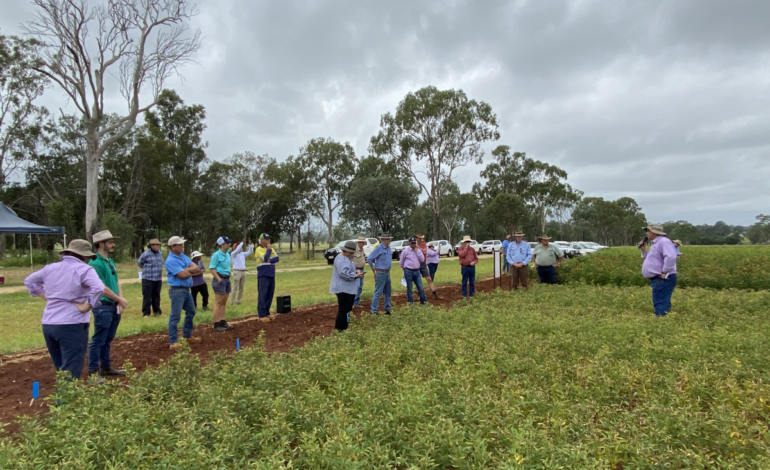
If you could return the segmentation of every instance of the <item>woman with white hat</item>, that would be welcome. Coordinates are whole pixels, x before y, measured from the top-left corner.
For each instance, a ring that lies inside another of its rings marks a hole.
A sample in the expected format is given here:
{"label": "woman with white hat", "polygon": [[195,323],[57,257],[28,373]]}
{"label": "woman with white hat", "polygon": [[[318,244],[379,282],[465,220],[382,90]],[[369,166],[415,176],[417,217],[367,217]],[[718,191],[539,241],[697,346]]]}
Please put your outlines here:
{"label": "woman with white hat", "polygon": [[335,323],[335,329],[340,331],[347,330],[354,301],[358,287],[358,279],[364,276],[364,271],[358,271],[350,258],[355,252],[357,247],[355,241],[348,241],[343,245],[340,255],[334,258],[334,268],[330,285],[330,293],[336,294],[338,301],[338,314]]}
{"label": "woman with white hat", "polygon": [[197,310],[197,297],[200,293],[202,300],[202,311],[209,311],[208,304],[209,294],[208,287],[203,275],[205,268],[204,263],[201,261],[202,253],[198,251],[194,251],[191,255],[191,259],[201,270],[200,274],[192,277],[193,281],[192,285],[191,292],[196,310]]}
{"label": "woman with white hat", "polygon": [[95,257],[87,240],[76,239],[71,241],[66,249],[59,252],[62,257],[60,262],[51,264],[27,277],[24,283],[32,297],[39,297],[46,301],[42,321],[43,335],[50,355],[57,371],[66,371],[74,378],[80,378],[84,365],[89,337],[90,313],[92,308],[101,305],[100,299],[104,292],[104,285],[93,267],[88,265],[87,261]]}

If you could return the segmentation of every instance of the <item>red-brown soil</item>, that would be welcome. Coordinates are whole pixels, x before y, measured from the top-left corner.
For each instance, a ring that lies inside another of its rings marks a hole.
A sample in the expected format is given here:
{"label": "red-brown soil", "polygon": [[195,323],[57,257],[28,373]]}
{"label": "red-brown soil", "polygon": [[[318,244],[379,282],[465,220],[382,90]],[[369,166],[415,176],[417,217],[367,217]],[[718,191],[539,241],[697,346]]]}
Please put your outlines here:
{"label": "red-brown soil", "polygon": [[[237,337],[241,347],[251,347],[264,329],[265,335],[265,349],[269,352],[287,352],[316,337],[328,335],[332,332],[337,312],[337,303],[297,308],[269,323],[258,322],[255,315],[231,321],[235,328],[226,332],[220,333],[214,331],[211,324],[202,324],[195,327],[193,335],[202,339],[200,343],[191,343],[191,350],[206,361],[210,352],[235,350]],[[37,415],[48,411],[48,402],[38,398],[30,407],[33,382],[39,382],[41,399],[53,392],[55,371],[46,349],[37,349],[17,354],[0,356],[0,423],[10,423],[4,430],[14,433],[18,427],[14,417],[18,415]],[[156,367],[175,352],[168,349],[168,337],[166,331],[149,334],[140,334],[117,339],[113,342],[111,355],[115,365],[130,362],[138,373],[150,367]],[[439,287],[440,300],[428,298],[429,303],[434,306],[447,306],[462,298],[459,284]],[[494,288],[493,279],[476,282],[476,292],[491,292]],[[399,306],[406,303],[405,294],[393,295],[392,303]],[[356,315],[369,312],[371,302],[363,301],[364,309],[353,310]],[[508,277],[503,277],[504,288],[508,290]],[[87,376],[85,368],[83,378]]]}

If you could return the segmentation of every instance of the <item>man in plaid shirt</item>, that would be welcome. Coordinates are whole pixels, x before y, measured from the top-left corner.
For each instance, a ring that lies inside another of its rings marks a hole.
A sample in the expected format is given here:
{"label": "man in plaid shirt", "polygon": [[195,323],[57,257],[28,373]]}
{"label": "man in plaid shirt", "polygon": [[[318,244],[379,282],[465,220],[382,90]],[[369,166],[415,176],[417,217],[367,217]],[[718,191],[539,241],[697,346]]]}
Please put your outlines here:
{"label": "man in plaid shirt", "polygon": [[137,262],[141,270],[142,288],[142,294],[143,298],[142,307],[142,312],[144,317],[150,316],[152,306],[152,313],[156,315],[161,315],[160,302],[160,295],[162,286],[163,266],[163,259],[160,250],[161,245],[159,239],[151,239],[148,245],[149,249],[142,253]]}

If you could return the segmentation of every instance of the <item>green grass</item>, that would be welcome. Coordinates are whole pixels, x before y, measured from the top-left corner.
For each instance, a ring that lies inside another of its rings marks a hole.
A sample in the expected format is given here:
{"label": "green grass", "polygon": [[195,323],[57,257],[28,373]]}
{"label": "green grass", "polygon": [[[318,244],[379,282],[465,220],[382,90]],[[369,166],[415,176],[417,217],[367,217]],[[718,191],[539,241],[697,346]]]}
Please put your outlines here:
{"label": "green grass", "polygon": [[[685,254],[677,261],[678,279],[678,287],[701,287],[719,289],[770,289],[770,277],[768,269],[770,265],[770,246],[684,246],[681,251]],[[582,283],[598,285],[633,286],[643,286],[649,284],[641,275],[642,260],[638,249],[634,247],[619,247],[605,250],[578,258],[566,261],[559,271],[560,279],[567,283]]]}
{"label": "green grass", "polygon": [[[45,346],[40,322],[45,302],[41,299],[33,298],[26,291],[0,295],[0,355]],[[336,302],[336,297],[328,292],[332,269],[323,269],[278,273],[276,277],[276,295],[292,295],[292,307],[331,302]],[[170,304],[165,283],[161,297],[161,308],[166,315],[158,318],[153,317],[143,318],[141,311],[141,283],[123,284],[123,293],[129,304],[117,333],[119,337],[145,332],[158,332],[167,328]],[[247,276],[243,304],[234,307],[228,305],[227,318],[237,318],[257,313],[257,278],[254,274]],[[462,280],[456,258],[450,260],[442,259],[436,275],[438,284],[458,283]],[[492,259],[481,259],[477,271],[477,277],[491,276],[492,271]],[[400,284],[402,272],[394,262],[392,276],[393,292],[406,292]],[[374,282],[370,271],[364,283],[363,298],[370,299],[373,293]],[[137,277],[134,268],[121,263],[119,278]],[[195,318],[196,324],[212,321],[211,312],[198,311]],[[279,263],[282,269],[303,267],[283,260]],[[209,279],[210,307],[214,304]],[[327,268],[326,261],[313,265]]]}
{"label": "green grass", "polygon": [[40,421],[25,422],[15,440],[0,441],[0,467],[9,469],[184,468],[324,469],[415,468],[459,469],[512,468],[662,468],[770,468],[770,360],[766,346],[770,331],[770,295],[766,292],[679,289],[674,294],[674,311],[666,318],[653,317],[648,287],[536,286],[528,293],[501,292],[479,296],[448,311],[414,307],[397,309],[393,317],[355,321],[347,332],[313,342],[289,354],[267,355],[259,348],[246,349],[201,368],[197,357],[179,354],[166,365],[133,378],[126,387],[114,385],[62,391],[60,397],[68,403]]}

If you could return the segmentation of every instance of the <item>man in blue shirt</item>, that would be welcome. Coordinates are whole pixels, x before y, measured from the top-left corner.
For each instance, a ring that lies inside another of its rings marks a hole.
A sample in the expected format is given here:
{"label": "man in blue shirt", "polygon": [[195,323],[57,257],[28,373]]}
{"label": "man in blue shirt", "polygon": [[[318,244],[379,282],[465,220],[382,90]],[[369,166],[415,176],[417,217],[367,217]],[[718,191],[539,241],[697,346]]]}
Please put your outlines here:
{"label": "man in blue shirt", "polygon": [[375,284],[371,307],[371,312],[374,316],[378,314],[379,300],[381,296],[384,296],[384,306],[386,315],[391,315],[391,280],[390,273],[392,262],[392,252],[389,247],[392,237],[386,232],[381,235],[379,244],[373,249],[368,258],[368,262],[374,273],[374,278]]}
{"label": "man in blue shirt", "polygon": [[169,288],[169,296],[171,303],[168,332],[170,343],[170,349],[174,350],[180,347],[178,336],[178,326],[181,316],[181,311],[185,310],[185,319],[183,327],[183,338],[190,342],[200,342],[200,338],[192,337],[193,321],[196,312],[194,302],[190,290],[193,282],[192,277],[201,274],[200,268],[183,253],[183,245],[186,240],[178,236],[172,236],[168,242],[169,254],[165,262],[165,267],[167,271],[167,281]]}
{"label": "man in blue shirt", "polygon": [[523,233],[517,230],[514,234],[515,242],[510,242],[506,250],[505,258],[509,266],[510,282],[512,290],[518,290],[520,284],[527,290],[529,283],[528,279],[529,269],[528,263],[532,261],[532,251],[529,243],[523,241]]}
{"label": "man in blue shirt", "polygon": [[506,234],[506,239],[502,241],[503,264],[503,268],[502,268],[504,273],[509,271],[509,264],[507,260],[507,251],[509,246],[511,242],[510,241],[511,237],[509,233],[507,236]]}

